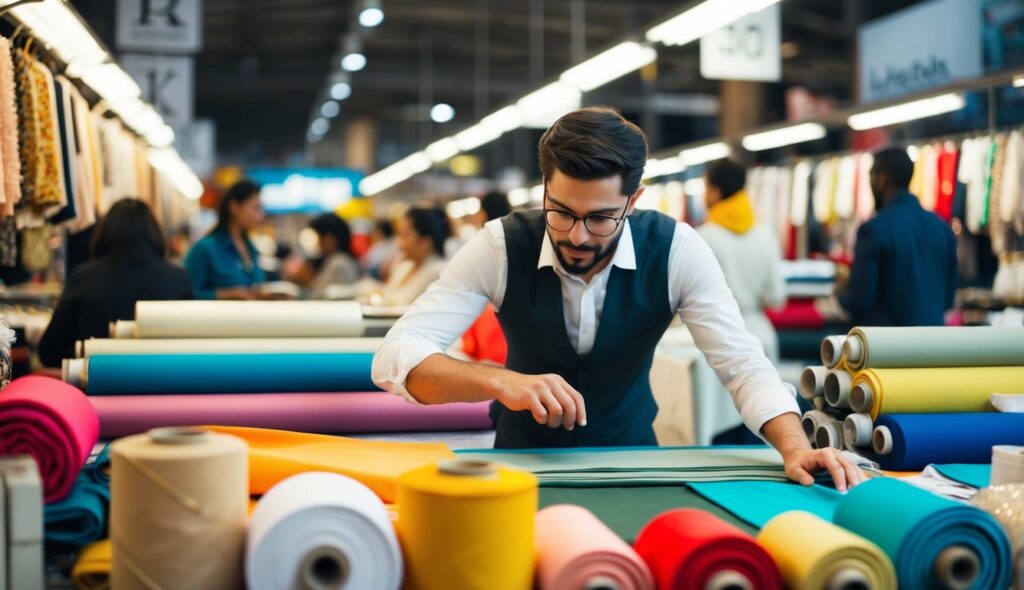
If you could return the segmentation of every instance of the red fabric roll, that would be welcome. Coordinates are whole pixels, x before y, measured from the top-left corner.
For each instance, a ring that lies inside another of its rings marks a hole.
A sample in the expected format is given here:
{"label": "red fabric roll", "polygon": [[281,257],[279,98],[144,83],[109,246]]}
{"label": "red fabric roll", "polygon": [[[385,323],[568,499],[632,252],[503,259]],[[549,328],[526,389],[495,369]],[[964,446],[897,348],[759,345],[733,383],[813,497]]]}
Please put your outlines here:
{"label": "red fabric roll", "polygon": [[815,306],[815,299],[790,299],[782,310],[765,309],[765,314],[776,329],[782,330],[789,329],[820,329],[825,327],[825,319]]}
{"label": "red fabric roll", "polygon": [[668,511],[651,520],[639,534],[634,547],[651,569],[659,590],[704,590],[716,576],[734,572],[746,578],[755,590],[778,590],[782,588],[781,576],[774,561],[752,536],[711,514],[700,510],[684,508]]}
{"label": "red fabric roll", "polygon": [[95,411],[83,392],[59,380],[38,376],[26,376],[12,382],[0,395],[0,455],[28,454],[37,462],[43,482],[45,503],[51,503],[60,500],[70,492],[77,477],[98,439],[99,421]]}

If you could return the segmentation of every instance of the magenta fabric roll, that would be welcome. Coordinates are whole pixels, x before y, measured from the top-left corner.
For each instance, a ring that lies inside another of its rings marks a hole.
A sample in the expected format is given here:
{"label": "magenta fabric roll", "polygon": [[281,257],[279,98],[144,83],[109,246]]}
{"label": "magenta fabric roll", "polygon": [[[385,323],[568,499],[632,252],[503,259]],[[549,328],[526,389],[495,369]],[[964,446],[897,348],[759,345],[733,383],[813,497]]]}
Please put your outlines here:
{"label": "magenta fabric roll", "polygon": [[83,392],[59,380],[40,376],[27,376],[14,381],[0,393],[0,455],[28,454],[37,462],[43,482],[45,503],[51,503],[66,497],[99,437],[99,422],[96,412]]}
{"label": "magenta fabric roll", "polygon": [[99,415],[101,436],[108,438],[140,433],[156,427],[207,424],[267,428],[331,434],[393,432],[484,430],[492,428],[487,402],[425,406],[415,405],[390,393],[371,392],[367,393],[315,393],[144,395],[97,396],[89,398]]}

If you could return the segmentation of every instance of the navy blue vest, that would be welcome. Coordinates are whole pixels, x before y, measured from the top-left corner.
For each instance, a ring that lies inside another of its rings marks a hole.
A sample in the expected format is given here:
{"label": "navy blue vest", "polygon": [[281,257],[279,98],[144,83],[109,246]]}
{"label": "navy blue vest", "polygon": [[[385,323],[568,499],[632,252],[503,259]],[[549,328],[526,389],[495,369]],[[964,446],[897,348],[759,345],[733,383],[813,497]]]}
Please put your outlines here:
{"label": "navy blue vest", "polygon": [[649,385],[649,373],[655,348],[674,316],[668,297],[668,258],[676,223],[671,218],[651,211],[636,212],[629,217],[638,269],[611,268],[601,320],[592,353],[580,357],[569,340],[565,327],[560,280],[552,267],[537,268],[542,242],[548,239],[542,211],[532,210],[512,214],[502,219],[508,260],[507,288],[498,317],[508,342],[507,368],[525,374],[557,373],[584,396],[589,425],[569,431],[537,424],[528,411],[514,412],[499,406],[495,447],[512,448],[657,445],[652,425],[658,409]]}

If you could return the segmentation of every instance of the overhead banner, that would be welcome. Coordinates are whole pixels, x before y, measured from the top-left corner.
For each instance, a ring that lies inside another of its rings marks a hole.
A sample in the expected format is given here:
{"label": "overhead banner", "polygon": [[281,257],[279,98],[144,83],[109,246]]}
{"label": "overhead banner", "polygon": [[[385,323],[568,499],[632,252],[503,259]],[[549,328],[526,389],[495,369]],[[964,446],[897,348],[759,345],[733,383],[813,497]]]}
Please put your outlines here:
{"label": "overhead banner", "polygon": [[175,127],[175,147],[182,158],[200,178],[209,178],[214,171],[216,156],[216,127],[214,121],[209,119],[199,119],[185,125]]}
{"label": "overhead banner", "polygon": [[862,26],[858,34],[860,100],[864,103],[895,98],[951,83],[957,80],[973,78],[982,75],[982,9],[979,0],[931,0]]}
{"label": "overhead banner", "polygon": [[171,53],[198,53],[202,45],[202,13],[201,0],[118,0],[116,11],[116,39],[118,47],[122,49]]}
{"label": "overhead banner", "polygon": [[701,38],[700,43],[700,63],[702,76],[707,79],[743,80],[773,82],[780,81],[782,72],[781,47],[781,8],[779,4],[775,4],[761,11],[744,17]]}
{"label": "overhead banner", "polygon": [[154,106],[165,122],[173,127],[179,127],[192,123],[194,107],[194,66],[192,57],[140,55],[131,54],[121,56],[121,63],[128,74],[133,78],[143,91],[143,98]]}

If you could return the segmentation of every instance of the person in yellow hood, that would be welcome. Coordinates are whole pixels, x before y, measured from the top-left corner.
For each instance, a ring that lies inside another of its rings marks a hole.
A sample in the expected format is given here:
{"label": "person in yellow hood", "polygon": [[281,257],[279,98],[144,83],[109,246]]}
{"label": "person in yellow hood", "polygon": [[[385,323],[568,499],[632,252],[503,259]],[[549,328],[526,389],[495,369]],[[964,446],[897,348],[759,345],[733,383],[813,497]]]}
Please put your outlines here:
{"label": "person in yellow hood", "polygon": [[778,360],[778,344],[775,330],[764,314],[764,309],[781,307],[785,302],[785,286],[780,271],[781,252],[778,239],[770,229],[756,222],[753,205],[745,189],[746,168],[736,161],[725,159],[710,163],[705,174],[705,199],[708,209],[707,222],[698,229],[710,247],[723,270],[727,284],[735,297],[748,330],[758,337],[764,347],[766,355],[775,364]]}

